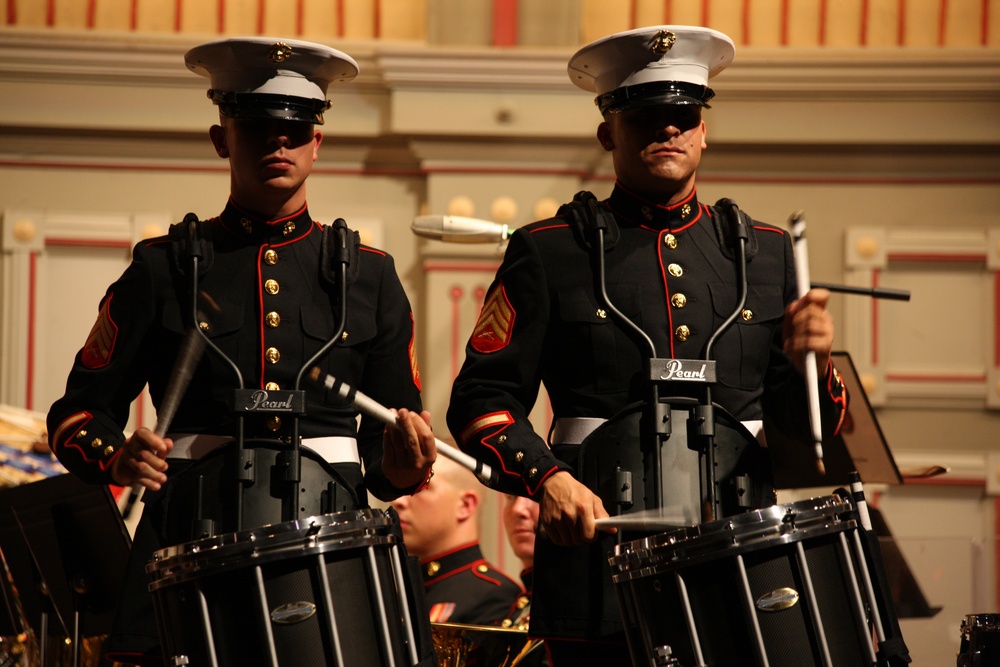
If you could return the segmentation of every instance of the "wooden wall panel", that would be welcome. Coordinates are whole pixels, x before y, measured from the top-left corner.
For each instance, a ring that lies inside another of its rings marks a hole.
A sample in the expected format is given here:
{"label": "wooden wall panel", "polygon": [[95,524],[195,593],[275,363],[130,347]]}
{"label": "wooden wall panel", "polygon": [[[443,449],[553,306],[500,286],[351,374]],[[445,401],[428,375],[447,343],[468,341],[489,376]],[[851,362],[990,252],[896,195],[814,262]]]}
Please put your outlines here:
{"label": "wooden wall panel", "polygon": [[300,14],[301,6],[297,1],[287,0],[283,2],[264,2],[263,7],[262,25],[258,28],[259,32],[266,35],[296,37],[300,34]]}
{"label": "wooden wall panel", "polygon": [[787,29],[787,45],[795,47],[818,47],[821,21],[820,9],[818,3],[790,3],[788,8]]}
{"label": "wooden wall panel", "polygon": [[147,0],[146,2],[136,3],[135,31],[140,32],[146,32],[155,33],[176,31],[176,4],[171,0]]}
{"label": "wooden wall panel", "polygon": [[631,0],[583,0],[581,15],[581,43],[588,43],[606,35],[632,28],[631,19]]}
{"label": "wooden wall panel", "polygon": [[92,16],[92,27],[97,30],[122,31],[132,30],[132,0],[94,0]]}
{"label": "wooden wall panel", "polygon": [[392,40],[423,41],[427,39],[427,18],[428,4],[426,0],[380,0],[380,23],[379,34],[381,39]]}
{"label": "wooden wall panel", "polygon": [[861,29],[863,8],[865,4],[865,0],[838,0],[834,2],[827,2],[825,18],[821,41],[824,46],[836,48],[858,46],[861,42]]}
{"label": "wooden wall panel", "polygon": [[378,3],[371,0],[340,0],[343,4],[343,37],[350,39],[371,39],[380,37],[377,32],[378,20]]}
{"label": "wooden wall panel", "polygon": [[47,4],[51,11],[51,23],[52,27],[63,29],[84,29],[88,27],[88,2],[82,2],[78,0],[48,0],[48,3],[38,2],[39,5]]}
{"label": "wooden wall panel", "polygon": [[783,45],[785,34],[782,10],[783,0],[757,0],[749,4],[746,18],[747,32],[744,36],[745,41],[756,46],[770,47]]}
{"label": "wooden wall panel", "polygon": [[337,39],[341,34],[341,6],[339,2],[332,2],[328,0],[302,0],[302,35],[303,39],[324,40]]}
{"label": "wooden wall panel", "polygon": [[561,46],[575,47],[579,45],[580,4],[578,0],[549,0],[543,3],[521,0],[517,6],[518,36],[518,44],[525,46],[540,46],[544,47]]}
{"label": "wooden wall panel", "polygon": [[[179,32],[190,33],[217,34],[220,29],[219,22],[220,14],[218,2],[202,0],[179,0],[178,7]],[[286,6],[295,4],[287,2]]]}
{"label": "wooden wall panel", "polygon": [[900,25],[899,4],[898,0],[868,0],[868,14],[861,17],[867,28],[863,35],[864,45],[874,47],[893,47],[899,45],[899,29]]}
{"label": "wooden wall panel", "polygon": [[942,13],[940,31],[943,38],[943,45],[951,47],[966,46],[978,46],[982,44],[982,31],[972,28],[983,23],[983,9],[988,3],[981,0],[943,0],[945,9]]}
{"label": "wooden wall panel", "polygon": [[942,2],[910,2],[905,3],[906,10],[902,17],[902,22],[900,29],[902,36],[902,45],[910,47],[937,47],[941,36],[939,19],[941,15]]}
{"label": "wooden wall panel", "polygon": [[667,16],[667,7],[670,0],[634,0],[634,9],[635,25],[640,26],[664,24],[670,23],[670,19]]}
{"label": "wooden wall panel", "polygon": [[707,20],[704,24],[713,29],[718,30],[728,35],[737,46],[746,44],[744,13],[744,0],[715,0],[708,3],[708,13]]}
{"label": "wooden wall panel", "polygon": [[668,6],[669,12],[669,23],[680,25],[701,25],[705,23],[706,17],[705,17],[708,0],[702,0],[698,2],[680,2],[675,0],[671,0]]}
{"label": "wooden wall panel", "polygon": [[222,32],[231,36],[253,35],[258,33],[260,24],[260,2],[256,0],[224,0],[221,5]]}
{"label": "wooden wall panel", "polygon": [[8,2],[8,21],[13,20],[13,24],[19,27],[42,27],[46,26],[48,12],[47,3],[36,0],[14,0],[14,2]]}

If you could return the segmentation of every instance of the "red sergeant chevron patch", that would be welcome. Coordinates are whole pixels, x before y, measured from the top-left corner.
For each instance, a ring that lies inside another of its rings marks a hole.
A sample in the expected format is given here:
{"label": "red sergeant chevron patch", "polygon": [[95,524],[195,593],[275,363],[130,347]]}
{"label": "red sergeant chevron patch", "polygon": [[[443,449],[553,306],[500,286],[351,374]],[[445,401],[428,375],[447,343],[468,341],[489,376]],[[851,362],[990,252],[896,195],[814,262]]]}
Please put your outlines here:
{"label": "red sergeant chevron patch", "polygon": [[485,354],[499,351],[506,347],[509,342],[515,319],[516,314],[506,295],[504,287],[501,282],[492,292],[484,303],[481,313],[477,322],[470,341],[471,346],[477,351]]}
{"label": "red sergeant chevron patch", "polygon": [[102,306],[97,320],[93,326],[82,351],[82,364],[89,369],[96,369],[106,366],[110,361],[113,352],[118,330],[117,326],[113,321],[110,314],[110,303],[113,296],[109,296]]}

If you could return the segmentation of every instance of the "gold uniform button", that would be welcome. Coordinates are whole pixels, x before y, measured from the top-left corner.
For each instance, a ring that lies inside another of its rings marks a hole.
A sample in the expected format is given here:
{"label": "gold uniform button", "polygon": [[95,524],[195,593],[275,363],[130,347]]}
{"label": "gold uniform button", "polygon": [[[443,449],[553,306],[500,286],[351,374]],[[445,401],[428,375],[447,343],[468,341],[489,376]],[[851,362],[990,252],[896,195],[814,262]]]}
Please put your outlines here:
{"label": "gold uniform button", "polygon": [[684,325],[679,325],[675,330],[675,336],[679,341],[684,342],[688,340],[690,336],[690,330],[688,326]]}
{"label": "gold uniform button", "polygon": [[268,417],[265,423],[267,429],[273,432],[278,431],[282,425],[282,421],[280,417],[272,415]]}
{"label": "gold uniform button", "polygon": [[428,576],[432,576],[436,574],[441,568],[440,562],[434,561],[428,563],[426,567],[426,572]]}
{"label": "gold uniform button", "polygon": [[743,320],[748,322],[752,320],[754,316],[753,312],[749,309],[743,309],[741,315]]}
{"label": "gold uniform button", "polygon": [[682,293],[677,293],[671,296],[671,303],[674,307],[678,308],[682,308],[686,306],[687,301],[687,297]]}
{"label": "gold uniform button", "polygon": [[538,471],[537,467],[533,467],[529,469],[528,473],[528,477],[532,479],[536,477],[538,473]]}
{"label": "gold uniform button", "polygon": [[202,321],[198,325],[200,330],[207,332],[210,330],[210,326],[208,322],[206,321]]}
{"label": "gold uniform button", "polygon": [[273,364],[278,362],[281,356],[279,351],[276,348],[272,347],[266,350],[265,355],[267,361]]}
{"label": "gold uniform button", "polygon": [[278,260],[278,256],[277,252],[272,249],[268,249],[264,254],[264,261],[269,265],[275,265]]}
{"label": "gold uniform button", "polygon": [[683,275],[683,269],[680,264],[672,263],[668,265],[668,271],[672,277],[679,277]]}
{"label": "gold uniform button", "polygon": [[515,460],[516,462],[520,462],[523,460],[524,456],[524,452],[522,451],[518,451],[515,455]]}
{"label": "gold uniform button", "polygon": [[690,204],[684,204],[681,210],[681,217],[686,220],[690,215],[692,211]]}
{"label": "gold uniform button", "polygon": [[91,447],[95,449],[99,448],[103,445],[103,441],[99,438],[94,438],[91,443]]}
{"label": "gold uniform button", "polygon": [[667,233],[664,237],[664,244],[671,249],[676,249],[678,245],[676,237],[672,233]]}
{"label": "gold uniform button", "polygon": [[109,457],[107,456],[111,456],[114,452],[115,451],[113,447],[109,446],[104,449],[104,456]]}
{"label": "gold uniform button", "polygon": [[289,221],[285,223],[283,230],[283,236],[287,237],[295,231],[296,227],[295,223],[293,221]]}
{"label": "gold uniform button", "polygon": [[77,434],[78,437],[84,437],[87,435],[87,431],[83,429],[81,429]]}
{"label": "gold uniform button", "polygon": [[600,308],[596,311],[597,318],[598,317],[601,319],[606,319],[607,315],[606,311],[604,309]]}
{"label": "gold uniform button", "polygon": [[483,573],[484,574],[488,572],[489,570],[488,566],[485,565],[485,564],[481,564],[476,568],[479,573]]}
{"label": "gold uniform button", "polygon": [[253,222],[249,219],[245,218],[241,218],[240,223],[242,228],[245,233],[249,234],[253,232]]}
{"label": "gold uniform button", "polygon": [[274,295],[278,293],[280,288],[278,282],[273,279],[268,279],[264,284],[264,288],[269,294]]}
{"label": "gold uniform button", "polygon": [[276,312],[273,311],[268,313],[265,317],[265,321],[267,326],[271,328],[275,328],[279,326],[281,321],[280,315]]}
{"label": "gold uniform button", "polygon": [[497,439],[497,443],[501,445],[505,443],[507,439],[507,435],[500,435]]}
{"label": "gold uniform button", "polygon": [[346,342],[348,340],[349,334],[347,331],[344,331],[341,337],[342,341]]}
{"label": "gold uniform button", "polygon": [[509,628],[513,626],[513,621],[510,619],[504,619],[501,624],[501,627],[505,628]]}
{"label": "gold uniform button", "polygon": [[277,383],[273,382],[269,382],[265,384],[265,389],[269,391],[276,391],[280,389],[280,387]]}
{"label": "gold uniform button", "polygon": [[517,600],[516,605],[519,610],[523,609],[529,604],[530,600],[529,596],[521,595]]}

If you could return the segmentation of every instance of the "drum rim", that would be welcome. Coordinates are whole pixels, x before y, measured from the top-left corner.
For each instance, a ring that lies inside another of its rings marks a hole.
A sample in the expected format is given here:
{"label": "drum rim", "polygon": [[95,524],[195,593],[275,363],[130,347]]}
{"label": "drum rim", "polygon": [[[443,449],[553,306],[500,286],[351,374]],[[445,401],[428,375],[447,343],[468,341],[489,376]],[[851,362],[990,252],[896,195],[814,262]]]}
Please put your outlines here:
{"label": "drum rim", "polygon": [[801,501],[776,505],[709,523],[678,529],[616,545],[614,555],[609,558],[609,564],[623,574],[657,565],[668,565],[671,569],[683,564],[690,564],[750,551],[781,544],[793,543],[807,537],[854,529],[857,524],[853,517],[853,507],[836,496],[822,496]]}
{"label": "drum rim", "polygon": [[398,538],[389,532],[393,523],[387,514],[378,510],[361,509],[325,515],[318,515],[243,531],[212,536],[168,547],[155,551],[145,570],[155,580],[150,585],[150,589],[181,582],[216,573],[220,569],[238,569],[245,566],[261,564],[288,557],[290,551],[303,556],[366,547],[399,544]]}

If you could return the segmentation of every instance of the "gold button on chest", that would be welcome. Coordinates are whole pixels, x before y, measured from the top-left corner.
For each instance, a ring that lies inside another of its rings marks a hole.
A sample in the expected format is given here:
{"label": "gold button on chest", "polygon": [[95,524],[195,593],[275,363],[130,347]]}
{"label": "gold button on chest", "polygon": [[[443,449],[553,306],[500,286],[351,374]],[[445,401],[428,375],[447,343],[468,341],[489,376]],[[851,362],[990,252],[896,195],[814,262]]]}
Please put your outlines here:
{"label": "gold button on chest", "polygon": [[480,564],[476,568],[478,572],[484,574],[488,572],[489,571],[488,567],[484,564]]}
{"label": "gold button on chest", "polygon": [[672,249],[676,249],[678,245],[677,237],[670,233],[666,233],[663,238],[664,243],[668,248]]}
{"label": "gold button on chest", "polygon": [[605,309],[599,308],[596,312],[597,317],[601,319],[606,319],[607,317],[607,313]]}
{"label": "gold button on chest", "polygon": [[269,347],[265,352],[265,357],[267,361],[273,364],[279,362],[281,355],[278,349],[273,347]]}
{"label": "gold button on chest", "polygon": [[265,423],[268,430],[274,432],[279,430],[282,425],[282,421],[280,417],[272,415],[268,417]]}
{"label": "gold button on chest", "polygon": [[675,337],[681,342],[687,341],[690,337],[691,332],[688,326],[684,325],[679,325],[675,330]]}
{"label": "gold button on chest", "polygon": [[432,576],[439,572],[441,568],[440,563],[436,561],[432,561],[426,565],[426,572],[428,576]]}
{"label": "gold button on chest", "polygon": [[272,249],[268,249],[264,254],[264,262],[269,265],[275,265],[278,261],[278,256],[277,252]]}
{"label": "gold button on chest", "polygon": [[269,391],[276,391],[280,389],[280,387],[277,383],[273,382],[269,382],[265,384],[265,389]]}
{"label": "gold button on chest", "polygon": [[671,296],[671,303],[674,307],[678,308],[682,308],[686,306],[687,302],[687,298],[685,294],[681,293],[677,293]]}
{"label": "gold button on chest", "polygon": [[674,263],[668,264],[668,271],[672,277],[681,277],[683,274],[683,269],[680,264]]}
{"label": "gold button on chest", "polygon": [[280,288],[279,284],[276,280],[272,279],[268,279],[264,284],[264,288],[269,294],[274,295],[278,293]]}
{"label": "gold button on chest", "polygon": [[265,321],[267,326],[271,328],[275,328],[279,326],[281,321],[280,315],[276,312],[273,311],[268,313],[265,317]]}
{"label": "gold button on chest", "polygon": [[748,322],[752,320],[754,316],[753,312],[749,309],[742,309],[741,316],[743,320]]}

